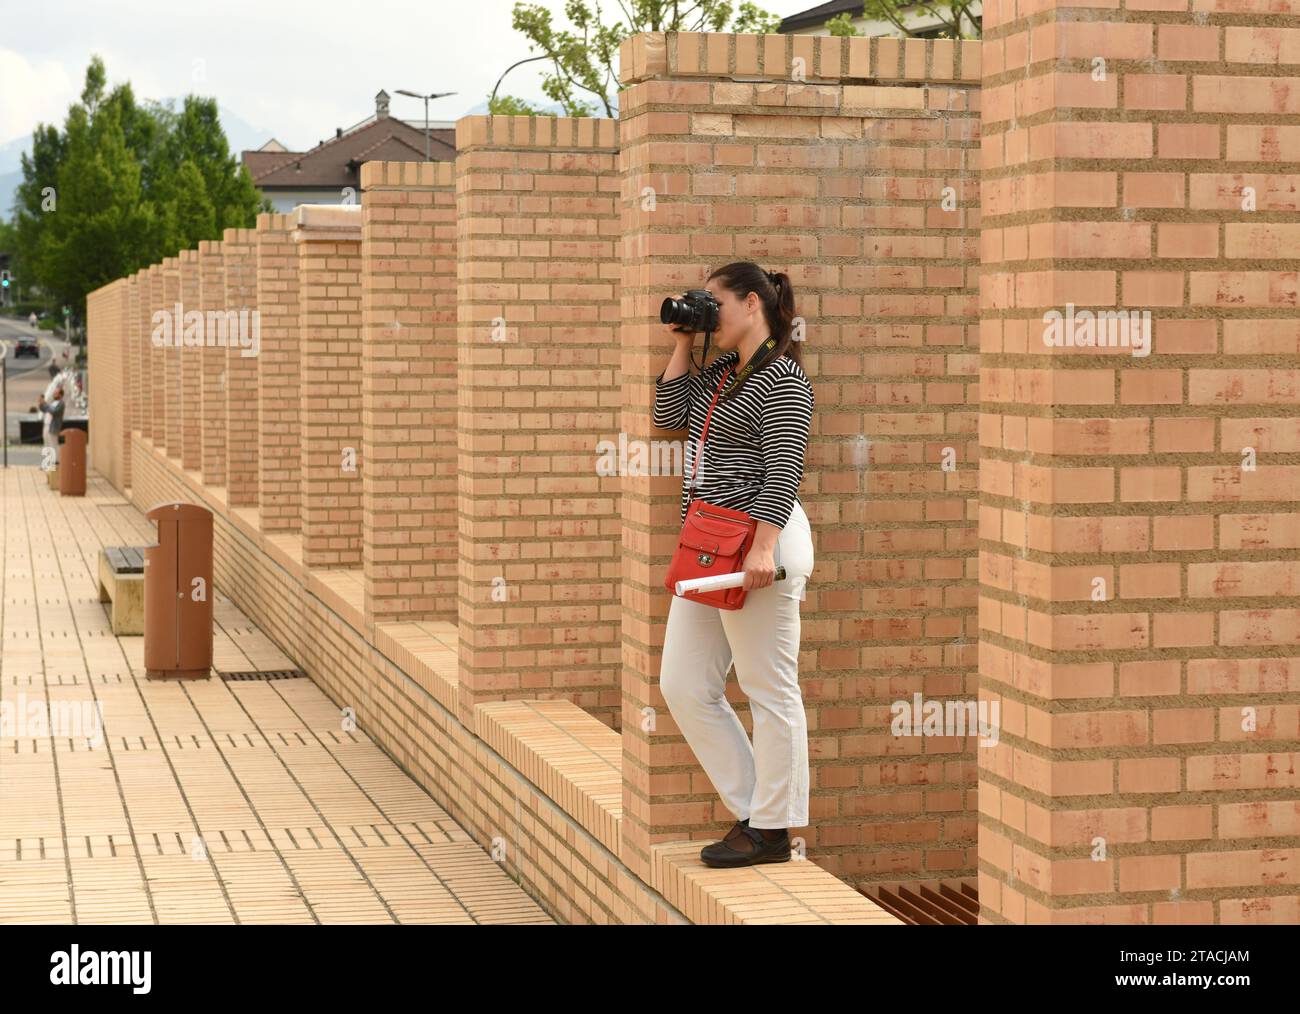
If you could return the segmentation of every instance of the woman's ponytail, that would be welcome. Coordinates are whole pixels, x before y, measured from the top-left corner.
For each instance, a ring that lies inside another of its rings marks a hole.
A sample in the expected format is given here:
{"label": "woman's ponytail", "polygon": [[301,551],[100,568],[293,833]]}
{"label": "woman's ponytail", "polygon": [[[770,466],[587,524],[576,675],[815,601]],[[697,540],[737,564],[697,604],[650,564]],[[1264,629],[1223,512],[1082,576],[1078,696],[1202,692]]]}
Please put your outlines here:
{"label": "woman's ponytail", "polygon": [[[793,290],[789,277],[785,272],[771,272],[767,275],[772,282],[777,294],[774,317],[768,321],[780,343],[790,339],[788,346],[793,347],[793,330],[795,311]],[[794,347],[791,356],[798,363],[798,349]]]}

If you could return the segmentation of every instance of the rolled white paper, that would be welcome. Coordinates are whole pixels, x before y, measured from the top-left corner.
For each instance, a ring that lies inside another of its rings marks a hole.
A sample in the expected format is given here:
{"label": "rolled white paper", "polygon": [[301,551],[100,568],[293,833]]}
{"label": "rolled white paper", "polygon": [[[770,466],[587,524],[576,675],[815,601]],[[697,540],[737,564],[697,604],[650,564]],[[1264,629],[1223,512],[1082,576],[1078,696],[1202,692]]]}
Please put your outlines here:
{"label": "rolled white paper", "polygon": [[[744,571],[698,578],[675,582],[675,591],[677,595],[682,596],[689,592],[704,592],[721,589],[742,586],[744,581]],[[777,566],[774,580],[783,580],[786,576],[784,566]]]}

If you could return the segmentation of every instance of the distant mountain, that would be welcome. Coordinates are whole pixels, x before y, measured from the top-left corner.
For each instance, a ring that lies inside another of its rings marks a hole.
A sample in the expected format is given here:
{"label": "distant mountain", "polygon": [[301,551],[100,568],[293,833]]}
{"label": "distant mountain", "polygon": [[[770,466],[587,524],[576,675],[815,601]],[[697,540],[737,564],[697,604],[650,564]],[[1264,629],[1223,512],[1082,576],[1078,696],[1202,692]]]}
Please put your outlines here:
{"label": "distant mountain", "polygon": [[30,148],[30,135],[17,138],[0,146],[0,217],[9,218],[15,190],[21,180],[21,154]]}

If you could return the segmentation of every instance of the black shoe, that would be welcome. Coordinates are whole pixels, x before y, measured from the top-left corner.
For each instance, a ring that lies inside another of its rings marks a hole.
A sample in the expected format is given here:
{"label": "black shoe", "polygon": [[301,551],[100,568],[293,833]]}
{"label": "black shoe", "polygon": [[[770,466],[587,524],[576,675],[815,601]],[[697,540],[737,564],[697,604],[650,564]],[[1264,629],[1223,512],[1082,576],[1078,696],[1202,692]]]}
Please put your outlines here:
{"label": "black shoe", "polygon": [[779,837],[770,841],[764,837],[760,829],[750,827],[747,819],[736,823],[722,841],[711,844],[702,849],[700,855],[705,865],[712,867],[741,867],[762,863],[783,862],[791,860],[791,848],[788,832],[784,829]]}

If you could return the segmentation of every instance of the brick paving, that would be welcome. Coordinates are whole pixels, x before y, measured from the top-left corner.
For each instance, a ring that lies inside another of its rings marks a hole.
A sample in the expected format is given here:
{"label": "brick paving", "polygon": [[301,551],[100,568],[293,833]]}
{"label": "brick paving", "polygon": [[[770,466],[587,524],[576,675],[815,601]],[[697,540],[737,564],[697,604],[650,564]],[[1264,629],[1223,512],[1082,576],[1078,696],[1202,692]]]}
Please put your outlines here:
{"label": "brick paving", "polygon": [[[85,498],[60,498],[36,468],[16,467],[0,473],[1,547],[0,606],[0,923],[550,923],[554,922],[453,819],[360,731],[346,731],[338,708],[307,678],[237,681],[149,682],[143,676],[143,638],[112,636],[105,607],[97,601],[97,557],[103,545],[142,545],[154,542],[153,526],[101,477],[91,474]],[[291,670],[295,664],[219,592],[215,607],[214,667],[221,672]],[[47,703],[59,723],[34,721],[32,705]]]}

